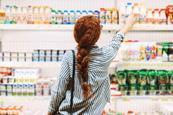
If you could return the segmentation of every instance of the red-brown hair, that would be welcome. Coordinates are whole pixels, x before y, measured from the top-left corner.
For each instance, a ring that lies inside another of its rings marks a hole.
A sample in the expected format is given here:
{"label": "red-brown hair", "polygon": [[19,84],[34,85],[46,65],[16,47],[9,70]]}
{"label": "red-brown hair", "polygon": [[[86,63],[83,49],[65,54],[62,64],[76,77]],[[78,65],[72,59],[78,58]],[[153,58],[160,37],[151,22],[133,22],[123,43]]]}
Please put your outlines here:
{"label": "red-brown hair", "polygon": [[90,51],[91,49],[95,44],[98,40],[100,36],[101,30],[100,24],[100,20],[96,17],[94,16],[90,16],[90,15],[88,16],[84,16],[79,19],[76,23],[74,29],[74,37],[77,43],[78,43],[77,60],[77,67],[79,71],[79,75],[81,80],[81,85],[83,90],[83,94],[84,98],[86,98],[90,96],[91,88],[89,83],[88,85],[88,67],[90,60]]}

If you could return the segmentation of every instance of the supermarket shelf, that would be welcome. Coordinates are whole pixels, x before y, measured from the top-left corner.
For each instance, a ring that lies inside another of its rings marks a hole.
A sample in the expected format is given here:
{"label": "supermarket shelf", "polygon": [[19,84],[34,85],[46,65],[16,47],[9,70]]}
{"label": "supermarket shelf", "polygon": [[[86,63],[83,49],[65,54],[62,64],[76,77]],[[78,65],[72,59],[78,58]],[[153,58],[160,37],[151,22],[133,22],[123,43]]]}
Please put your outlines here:
{"label": "supermarket shelf", "polygon": [[[73,30],[74,26],[75,25],[41,25],[43,24],[37,25],[22,25],[18,24],[10,25],[6,24],[6,25],[1,24],[0,26],[0,30],[4,31],[11,30],[43,30],[48,31],[48,30],[52,31],[57,30]],[[148,24],[136,24],[133,28],[132,30],[135,31],[167,31],[165,32],[169,31],[173,31],[173,25],[156,25],[150,24],[152,25]],[[118,30],[123,26],[118,25],[103,25],[103,30]]]}
{"label": "supermarket shelf", "polygon": [[119,62],[118,67],[119,65],[118,69],[138,69],[136,70],[141,69],[146,69],[144,68],[149,69],[162,69],[169,70],[173,70],[173,62],[166,62],[152,61],[122,61],[124,62]]}
{"label": "supermarket shelf", "polygon": [[57,66],[61,66],[61,62],[0,62],[0,66],[3,67],[35,67],[33,68],[42,67],[46,67],[46,66],[50,67],[54,66],[52,67]]}
{"label": "supermarket shelf", "polygon": [[[66,31],[71,30],[73,30],[74,26],[75,25],[69,25],[71,24],[67,25],[41,25],[43,24],[37,25],[28,25],[30,24],[26,25],[21,25],[17,24],[13,25],[2,25],[1,23],[0,28],[0,30],[5,30],[3,31],[8,30],[46,30],[44,31],[51,30],[49,31],[58,30],[68,30]],[[118,25],[104,25],[103,28],[103,30],[118,30],[120,26]]]}
{"label": "supermarket shelf", "polygon": [[173,100],[173,95],[167,95],[163,96],[113,96],[113,98],[127,100],[125,99],[129,100],[133,99],[131,100],[136,99],[145,99],[158,100],[156,99],[162,100],[166,100],[164,101],[169,100],[171,100],[169,99]]}
{"label": "supermarket shelf", "polygon": [[27,100],[25,101],[34,100],[50,100],[51,96],[0,96],[0,101],[4,101],[17,100],[22,100],[20,101]]}
{"label": "supermarket shelf", "polygon": [[135,26],[134,24],[133,30],[136,31],[167,31],[165,32],[169,31],[173,31],[173,25],[161,25],[147,24],[136,24]]}

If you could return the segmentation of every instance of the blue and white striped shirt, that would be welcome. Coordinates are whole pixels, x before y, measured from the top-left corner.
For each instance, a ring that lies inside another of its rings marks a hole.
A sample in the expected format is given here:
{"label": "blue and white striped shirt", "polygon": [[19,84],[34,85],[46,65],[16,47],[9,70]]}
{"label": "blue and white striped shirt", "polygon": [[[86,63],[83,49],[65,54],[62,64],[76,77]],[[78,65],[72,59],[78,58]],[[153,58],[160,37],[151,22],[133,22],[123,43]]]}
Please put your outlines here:
{"label": "blue and white striped shirt", "polygon": [[[108,74],[108,68],[112,61],[115,57],[120,46],[122,39],[123,41],[124,35],[121,33],[117,33],[113,38],[113,40],[107,45],[101,48],[97,47],[92,48],[90,52],[90,60],[88,70],[88,83],[91,84],[92,93],[90,97],[86,100],[84,100],[82,90],[78,76],[78,71],[76,65],[75,79],[74,92],[73,105],[74,115],[81,115],[79,114],[86,115],[101,115],[102,112],[106,104],[106,103],[110,101],[110,80]],[[69,113],[67,112],[70,108],[70,98],[71,94],[70,90],[67,90],[67,86],[71,76],[72,78],[72,71],[73,65],[72,67],[73,61],[73,57],[72,52],[68,51],[64,56],[62,64],[58,82],[53,86],[51,94],[52,94],[49,108],[49,112],[53,112],[58,109],[61,114],[66,115]],[[76,50],[75,53],[77,52]]]}

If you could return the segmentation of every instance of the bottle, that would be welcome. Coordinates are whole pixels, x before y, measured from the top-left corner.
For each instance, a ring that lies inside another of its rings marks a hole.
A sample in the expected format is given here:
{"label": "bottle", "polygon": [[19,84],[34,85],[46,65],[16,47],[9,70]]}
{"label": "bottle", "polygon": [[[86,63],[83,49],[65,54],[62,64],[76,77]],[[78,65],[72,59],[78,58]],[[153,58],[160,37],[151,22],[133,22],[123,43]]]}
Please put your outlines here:
{"label": "bottle", "polygon": [[56,11],[52,9],[51,12],[51,24],[57,24],[57,15]]}
{"label": "bottle", "polygon": [[88,15],[88,12],[86,10],[82,10],[82,16],[84,16]]}
{"label": "bottle", "polygon": [[45,22],[43,23],[48,24],[50,24],[51,18],[51,9],[47,6],[44,7],[45,13],[45,17],[44,15],[45,19]]}
{"label": "bottle", "polygon": [[95,9],[94,14],[98,19],[100,19],[100,12],[97,10],[96,11]]}
{"label": "bottle", "polygon": [[106,24],[106,9],[105,8],[101,8],[100,11],[100,20],[101,24]]}
{"label": "bottle", "polygon": [[165,15],[166,10],[165,9],[161,9],[159,12],[159,15],[160,19],[159,24],[166,24],[166,13]]}
{"label": "bottle", "polygon": [[130,3],[127,3],[126,8],[125,12],[126,10],[125,16],[126,18],[131,14],[133,10],[132,9],[133,6],[132,3],[128,2]]}
{"label": "bottle", "polygon": [[139,20],[140,25],[141,24],[145,24],[146,14],[147,10],[145,6],[144,8],[144,5],[140,4],[140,10],[139,15],[140,13]]}
{"label": "bottle", "polygon": [[159,11],[161,10],[157,9],[154,9],[153,14],[153,24],[159,24],[160,20]]}
{"label": "bottle", "polygon": [[106,9],[106,24],[111,24],[112,22],[112,13],[111,9]]}
{"label": "bottle", "polygon": [[69,24],[69,14],[67,10],[64,10],[63,17],[63,24]]}
{"label": "bottle", "polygon": [[82,14],[80,10],[77,10],[76,13],[76,22],[82,15]]}
{"label": "bottle", "polygon": [[152,9],[148,9],[146,17],[146,23],[149,24],[153,24],[153,13]]}
{"label": "bottle", "polygon": [[76,19],[76,15],[74,10],[70,10],[69,19],[69,23],[71,24],[75,24]]}
{"label": "bottle", "polygon": [[95,13],[91,10],[89,10],[88,13],[88,15],[93,15]]}
{"label": "bottle", "polygon": [[63,24],[63,14],[61,10],[58,10],[57,13],[56,17],[57,19],[57,24]]}
{"label": "bottle", "polygon": [[1,10],[0,10],[0,24],[4,24],[5,22],[5,14],[6,16],[5,11]]}
{"label": "bottle", "polygon": [[111,23],[114,24],[118,24],[119,20],[118,19],[118,10],[114,8],[112,10],[112,19]]}

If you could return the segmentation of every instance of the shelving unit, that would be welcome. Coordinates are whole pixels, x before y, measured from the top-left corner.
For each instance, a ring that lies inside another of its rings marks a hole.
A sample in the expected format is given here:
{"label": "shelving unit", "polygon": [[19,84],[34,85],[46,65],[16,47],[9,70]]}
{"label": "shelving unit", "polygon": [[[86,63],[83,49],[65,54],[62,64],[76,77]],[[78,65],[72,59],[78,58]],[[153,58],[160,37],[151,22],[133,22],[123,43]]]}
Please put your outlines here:
{"label": "shelving unit", "polygon": [[[32,24],[25,25],[13,24],[15,25],[10,24],[2,25],[1,23],[0,28],[0,30],[3,31],[27,31],[25,30],[30,31],[28,30],[33,31],[72,31],[74,27],[74,25],[42,25],[44,24],[36,25],[30,25]],[[173,30],[173,25],[162,25],[146,24],[136,24],[132,29],[132,31],[139,31],[143,32],[147,31],[152,32],[150,31],[155,32],[153,31],[158,32],[172,32]],[[124,26],[120,25],[103,25],[103,31],[119,30],[120,29]]]}
{"label": "shelving unit", "polygon": [[[20,51],[29,52],[35,49],[72,49],[76,45],[73,38],[73,31],[74,25],[17,25],[7,25],[0,25],[0,39],[2,46],[2,51],[12,51],[10,52]],[[71,9],[77,10],[78,9],[90,9],[94,10],[104,6],[106,8],[111,7],[121,7],[122,3],[129,2],[129,0],[110,0],[109,2],[106,0],[97,0],[91,1],[85,0],[81,1],[77,0],[59,0],[61,1],[53,0],[37,0],[0,0],[0,6],[4,6],[9,4],[22,6],[23,5],[48,5],[54,8],[65,10],[64,9],[70,10]],[[136,109],[139,111],[147,111],[151,112],[159,108],[165,108],[157,105],[168,102],[173,103],[173,96],[118,96],[116,97],[112,97],[112,99],[115,104],[115,108],[119,111],[135,110]],[[126,35],[126,40],[130,40],[132,39],[140,41],[173,41],[173,25],[166,25],[136,24],[132,29],[132,31]],[[26,106],[25,111],[29,112],[23,115],[31,115],[34,110],[38,115],[46,114],[49,101],[50,101],[50,96],[25,96],[0,96],[0,104],[5,105],[16,104]],[[109,66],[110,73],[114,72],[117,67],[118,70],[125,69],[162,69],[173,70],[173,62],[143,61],[125,62],[117,59]],[[61,62],[0,62],[0,67],[28,67],[41,68],[41,77],[57,77],[60,70]],[[102,46],[106,44],[110,41],[117,30],[121,29],[123,25],[121,24],[119,25],[103,25],[103,31],[100,38],[98,45]],[[172,4],[173,2],[172,0],[160,0],[157,2],[154,0],[149,1],[143,0],[130,0],[132,2],[143,2],[150,7],[162,7],[168,3]],[[42,112],[37,110],[41,109],[45,110]],[[102,4],[98,3],[102,2]]]}

